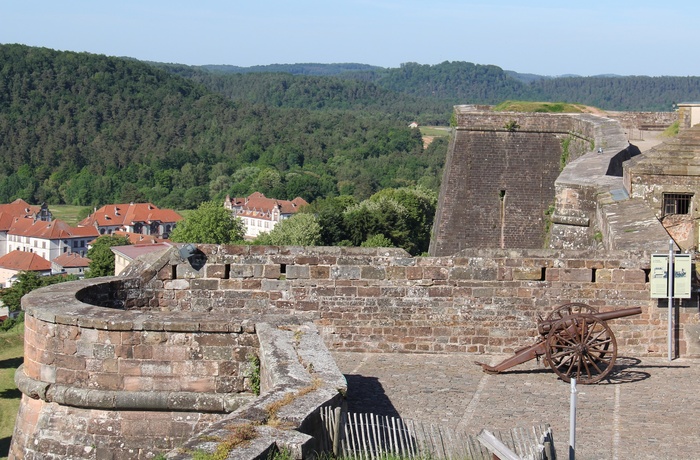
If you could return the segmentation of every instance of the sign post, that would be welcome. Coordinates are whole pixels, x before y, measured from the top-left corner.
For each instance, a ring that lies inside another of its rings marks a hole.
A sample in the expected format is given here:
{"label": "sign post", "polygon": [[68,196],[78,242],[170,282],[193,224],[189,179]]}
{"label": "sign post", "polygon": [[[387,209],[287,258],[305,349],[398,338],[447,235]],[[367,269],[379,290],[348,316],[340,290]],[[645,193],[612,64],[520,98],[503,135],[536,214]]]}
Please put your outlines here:
{"label": "sign post", "polygon": [[669,274],[674,274],[674,262],[673,257],[674,253],[673,248],[673,240],[670,238],[669,243],[668,268],[667,273],[667,278],[668,310],[668,361],[671,362],[673,358],[672,352],[673,344],[673,310],[673,282],[674,276],[669,276]]}
{"label": "sign post", "polygon": [[[651,257],[651,273],[650,278],[651,298],[662,298],[666,297],[668,300],[668,360],[671,361],[673,357],[673,298],[691,298],[691,258],[689,254],[674,254],[674,246],[672,238],[669,242],[669,252],[667,255],[663,254],[653,254]],[[668,276],[669,273],[673,273],[673,276]]]}

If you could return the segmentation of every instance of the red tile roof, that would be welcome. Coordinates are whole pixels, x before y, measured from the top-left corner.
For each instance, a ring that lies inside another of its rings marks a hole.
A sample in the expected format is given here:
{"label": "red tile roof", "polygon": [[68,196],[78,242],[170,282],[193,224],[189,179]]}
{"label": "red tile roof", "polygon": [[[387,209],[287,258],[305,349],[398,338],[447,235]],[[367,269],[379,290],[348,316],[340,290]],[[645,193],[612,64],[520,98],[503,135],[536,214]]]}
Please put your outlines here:
{"label": "red tile roof", "polygon": [[82,267],[89,267],[90,259],[81,256],[77,253],[68,252],[62,254],[55,258],[54,258],[52,262],[62,267],[69,267],[73,268]]}
{"label": "red tile roof", "polygon": [[8,234],[53,240],[58,239],[62,239],[86,237],[95,237],[99,236],[98,230],[93,227],[72,227],[60,220],[56,220],[48,222],[22,217],[24,218],[15,218],[8,230]]}
{"label": "red tile roof", "polygon": [[41,210],[41,206],[34,206],[30,205],[25,201],[21,199],[17,199],[11,203],[5,204],[0,204],[0,231],[7,231],[10,227],[14,219],[18,217],[32,217]]}
{"label": "red tile roof", "polygon": [[148,244],[140,244],[121,246],[114,246],[110,248],[113,252],[117,253],[117,252],[124,256],[130,260],[133,260],[139,256],[145,254],[166,249],[173,246],[165,241],[160,243]]}
{"label": "red tile roof", "polygon": [[167,239],[160,238],[154,235],[146,235],[137,233],[120,231],[113,232],[113,236],[122,236],[128,238],[132,245],[139,244],[147,244],[160,243],[168,241]]}
{"label": "red tile roof", "polygon": [[259,192],[255,192],[246,198],[236,198],[230,199],[231,206],[239,208],[245,211],[268,213],[272,211],[275,207],[279,207],[282,214],[294,214],[302,207],[309,204],[303,198],[297,197],[293,200],[280,200],[272,198],[268,198],[263,194]]}
{"label": "red tile roof", "polygon": [[96,224],[101,227],[130,225],[136,222],[141,222],[150,223],[155,221],[169,223],[179,222],[183,218],[178,213],[170,209],[161,209],[150,203],[132,203],[128,204],[112,204],[103,206],[78,224],[80,226],[93,226]]}
{"label": "red tile roof", "polygon": [[12,270],[21,271],[47,271],[51,270],[51,263],[42,257],[34,253],[15,250],[0,258],[0,267]]}

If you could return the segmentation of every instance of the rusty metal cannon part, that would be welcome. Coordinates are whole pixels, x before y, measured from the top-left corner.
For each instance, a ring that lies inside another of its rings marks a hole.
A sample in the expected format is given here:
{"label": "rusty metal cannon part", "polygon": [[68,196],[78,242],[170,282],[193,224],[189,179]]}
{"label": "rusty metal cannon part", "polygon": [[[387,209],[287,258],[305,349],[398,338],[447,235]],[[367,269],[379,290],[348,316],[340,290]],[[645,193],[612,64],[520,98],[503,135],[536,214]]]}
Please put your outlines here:
{"label": "rusty metal cannon part", "polygon": [[561,319],[566,316],[581,313],[592,314],[596,314],[599,312],[598,308],[589,305],[584,303],[576,303],[569,303],[559,306],[549,313],[545,319],[545,321],[556,321]]}
{"label": "rusty metal cannon part", "polygon": [[605,321],[640,314],[642,308],[636,307],[599,313],[594,307],[579,303],[564,304],[551,312],[545,320],[540,319],[537,326],[540,337],[535,344],[516,350],[513,356],[494,366],[475,361],[487,373],[496,374],[528,361],[544,356],[544,364],[550,366],[564,381],[569,382],[572,377],[582,384],[596,383],[601,380],[612,370],[617,354],[617,345],[614,335]]}
{"label": "rusty metal cannon part", "polygon": [[570,378],[576,378],[577,382],[583,384],[591,384],[600,381],[612,370],[617,356],[617,346],[614,334],[606,322],[591,314],[578,313],[563,318],[555,323],[547,337],[546,356],[545,361],[563,381],[570,382]]}

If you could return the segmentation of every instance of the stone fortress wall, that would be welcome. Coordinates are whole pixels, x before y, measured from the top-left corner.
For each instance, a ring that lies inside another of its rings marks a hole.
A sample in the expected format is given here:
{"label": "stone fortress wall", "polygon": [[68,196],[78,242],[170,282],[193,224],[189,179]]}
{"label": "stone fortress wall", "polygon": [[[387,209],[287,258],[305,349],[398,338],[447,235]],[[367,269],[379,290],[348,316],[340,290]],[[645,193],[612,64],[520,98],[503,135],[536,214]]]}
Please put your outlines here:
{"label": "stone fortress wall", "polygon": [[[183,260],[176,248],[143,257],[121,276],[54,285],[25,296],[26,327],[25,362],[15,376],[23,395],[10,451],[11,459],[142,459],[169,450],[168,458],[189,459],[197,449],[213,450],[240,424],[254,426],[258,437],[236,458],[256,458],[279,446],[289,447],[298,459],[322,447],[324,436],[319,419],[319,407],[340,405],[347,384],[327,350],[398,353],[478,353],[509,354],[537,339],[536,320],[564,303],[583,302],[604,310],[641,306],[642,314],[612,322],[621,356],[665,356],[667,306],[649,295],[649,255],[648,250],[574,249],[543,249],[545,211],[556,202],[555,224],[562,241],[571,241],[571,228],[583,228],[589,241],[599,193],[575,177],[557,177],[564,153],[573,161],[600,146],[614,151],[627,142],[616,120],[586,115],[509,114],[462,105],[447,162],[430,257],[412,257],[400,249],[230,246],[197,245],[197,254]],[[700,358],[700,322],[696,297],[681,303],[674,337],[679,355]],[[261,398],[252,397],[249,356],[255,354],[261,359]],[[658,123],[641,115],[628,123]],[[279,413],[272,416],[269,407],[284,400]]]}
{"label": "stone fortress wall", "polygon": [[[11,458],[50,458],[38,454],[55,453],[55,458],[146,458],[161,449],[174,449],[170,458],[190,458],[195,449],[214,445],[232,425],[254,421],[261,431],[258,447],[262,452],[284,439],[299,453],[319,446],[318,407],[339,404],[345,378],[323,356],[324,350],[445,353],[509,353],[536,340],[536,318],[567,302],[585,302],[602,310],[641,306],[642,315],[613,321],[620,355],[663,356],[666,348],[666,310],[662,302],[649,298],[647,253],[541,250],[467,250],[449,257],[412,257],[400,249],[230,246],[197,245],[198,254],[182,261],[176,247],[130,267],[123,277],[68,283],[36,291],[23,299],[27,318],[26,362],[17,373],[18,388],[24,393],[11,448]],[[300,431],[280,430],[266,425],[266,403],[315,379],[325,382],[287,411],[287,425]],[[700,328],[696,308],[680,308],[678,347],[681,356],[700,356]],[[251,400],[244,374],[245,354],[258,352],[263,362],[263,401]],[[283,366],[297,365],[296,372]]]}
{"label": "stone fortress wall", "polygon": [[555,182],[564,164],[579,157],[604,142],[600,127],[600,117],[589,115],[495,112],[478,109],[473,106],[456,106],[457,122],[448,152],[431,243],[430,254],[438,256],[449,255],[466,248],[544,248],[546,235],[545,224],[546,214],[555,201]]}

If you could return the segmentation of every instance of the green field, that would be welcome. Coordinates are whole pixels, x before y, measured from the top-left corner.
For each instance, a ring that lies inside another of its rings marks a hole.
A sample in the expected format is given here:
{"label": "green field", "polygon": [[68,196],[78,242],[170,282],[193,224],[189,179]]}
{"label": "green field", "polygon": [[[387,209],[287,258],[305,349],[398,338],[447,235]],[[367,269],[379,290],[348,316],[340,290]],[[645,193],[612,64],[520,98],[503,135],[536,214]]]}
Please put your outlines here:
{"label": "green field", "polygon": [[19,405],[21,394],[14,384],[14,374],[17,367],[22,363],[23,349],[23,332],[24,324],[22,323],[8,332],[0,332],[0,459],[6,459],[8,455],[10,442]]}
{"label": "green field", "polygon": [[442,137],[446,137],[450,135],[450,128],[441,126],[421,126],[420,129],[422,135],[425,136]]}
{"label": "green field", "polygon": [[[87,210],[92,211],[92,208],[83,206],[61,205],[49,205],[49,209],[52,214],[54,219],[61,220],[72,226],[76,226],[78,222],[87,216]],[[82,211],[82,217],[80,216]]]}

